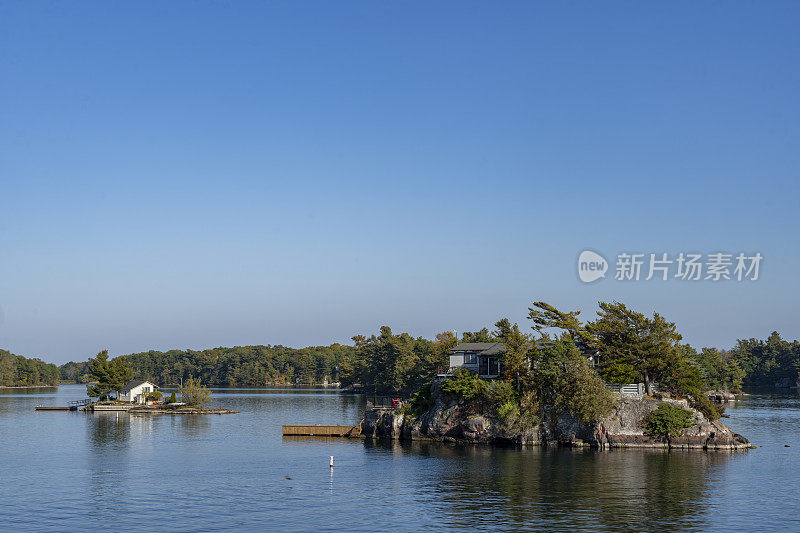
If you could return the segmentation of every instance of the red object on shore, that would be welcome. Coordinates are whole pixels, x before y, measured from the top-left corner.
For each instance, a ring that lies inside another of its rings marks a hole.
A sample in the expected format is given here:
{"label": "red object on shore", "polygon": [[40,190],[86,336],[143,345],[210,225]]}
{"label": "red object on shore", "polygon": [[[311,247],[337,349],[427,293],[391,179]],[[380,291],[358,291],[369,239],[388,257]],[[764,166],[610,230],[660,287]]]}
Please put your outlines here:
{"label": "red object on shore", "polygon": [[400,399],[394,398],[396,399],[392,399],[392,407],[395,408],[399,407],[402,402],[402,400]]}

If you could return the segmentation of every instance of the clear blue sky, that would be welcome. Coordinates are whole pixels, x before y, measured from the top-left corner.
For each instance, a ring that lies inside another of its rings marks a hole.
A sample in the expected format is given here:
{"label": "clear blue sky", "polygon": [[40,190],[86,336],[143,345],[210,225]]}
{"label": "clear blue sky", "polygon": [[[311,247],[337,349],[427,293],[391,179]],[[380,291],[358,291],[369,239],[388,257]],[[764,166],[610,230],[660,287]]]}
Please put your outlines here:
{"label": "clear blue sky", "polygon": [[[80,2],[2,2],[0,16],[0,348],[54,362],[85,359],[105,347],[115,355],[141,350],[263,344],[302,346],[342,342],[385,324],[418,335],[478,329],[505,315],[523,324],[529,303],[539,298],[592,317],[598,300],[618,299],[643,312],[657,310],[676,322],[689,343],[729,347],[739,338],[764,337],[774,330],[798,339],[800,152],[800,4],[793,2],[550,2]],[[618,282],[610,278],[586,286],[576,278],[576,255],[588,247],[611,258],[620,252],[762,252],[761,280],[752,283]]]}

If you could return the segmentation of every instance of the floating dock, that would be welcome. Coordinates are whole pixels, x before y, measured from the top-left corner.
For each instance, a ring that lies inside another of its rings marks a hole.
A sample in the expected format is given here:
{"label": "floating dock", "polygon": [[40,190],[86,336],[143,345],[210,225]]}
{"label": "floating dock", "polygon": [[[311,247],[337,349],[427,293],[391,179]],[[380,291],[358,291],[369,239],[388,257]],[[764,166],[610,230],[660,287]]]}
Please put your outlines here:
{"label": "floating dock", "polygon": [[34,410],[41,411],[76,411],[82,407],[87,405],[91,403],[91,399],[84,399],[78,400],[69,401],[67,406],[36,406]]}
{"label": "floating dock", "polygon": [[282,425],[282,436],[309,436],[332,437],[338,437],[361,438],[361,425]]}

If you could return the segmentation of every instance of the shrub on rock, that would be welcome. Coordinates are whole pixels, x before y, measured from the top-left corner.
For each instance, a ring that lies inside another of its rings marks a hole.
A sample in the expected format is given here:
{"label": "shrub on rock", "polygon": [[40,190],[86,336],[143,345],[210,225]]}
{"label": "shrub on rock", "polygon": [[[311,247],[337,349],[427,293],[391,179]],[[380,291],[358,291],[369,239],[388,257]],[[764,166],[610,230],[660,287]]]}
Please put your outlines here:
{"label": "shrub on rock", "polygon": [[644,418],[642,422],[642,426],[646,434],[659,438],[667,438],[679,436],[682,430],[691,426],[693,417],[692,413],[676,405],[666,403],[661,405]]}

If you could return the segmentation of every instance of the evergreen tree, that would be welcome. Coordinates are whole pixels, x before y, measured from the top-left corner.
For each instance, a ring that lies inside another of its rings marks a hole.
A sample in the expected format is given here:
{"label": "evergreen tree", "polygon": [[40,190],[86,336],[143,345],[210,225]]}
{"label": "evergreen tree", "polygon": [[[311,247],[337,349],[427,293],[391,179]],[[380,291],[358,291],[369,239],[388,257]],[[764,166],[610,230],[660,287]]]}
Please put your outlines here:
{"label": "evergreen tree", "polygon": [[541,403],[554,410],[555,414],[567,413],[584,422],[597,420],[610,412],[614,404],[613,398],[600,377],[594,369],[590,367],[588,360],[576,346],[570,336],[566,335],[554,342],[534,349],[539,352],[536,366],[533,371],[532,384],[537,397]]}
{"label": "evergreen tree", "polygon": [[561,311],[543,301],[538,301],[533,303],[533,307],[529,308],[529,312],[528,317],[533,323],[532,329],[539,333],[542,339],[550,336],[543,330],[554,328],[566,332],[573,341],[582,341],[586,342],[588,336],[585,327],[578,318],[580,311],[566,312]]}
{"label": "evergreen tree", "polygon": [[677,349],[682,336],[677,332],[675,324],[667,321],[656,312],[651,318],[629,309],[620,302],[609,303],[599,302],[598,320],[588,323],[585,329],[594,336],[594,341],[601,351],[600,373],[606,381],[614,383],[644,382],[647,394],[651,394],[653,382],[660,381],[667,377],[671,368],[675,367],[681,356]]}
{"label": "evergreen tree", "polygon": [[122,386],[133,377],[133,372],[125,357],[118,357],[110,361],[108,359],[108,350],[103,350],[94,358],[89,360],[89,375],[92,381],[96,381],[98,383],[87,385],[87,394],[91,397],[107,398],[111,392],[119,391]]}
{"label": "evergreen tree", "polygon": [[504,318],[495,323],[496,330],[494,335],[498,341],[503,343],[505,347],[505,351],[502,358],[504,376],[506,380],[512,382],[518,391],[522,389],[529,379],[530,363],[528,357],[528,353],[531,347],[531,339],[520,331],[517,323],[511,324],[510,319]]}

